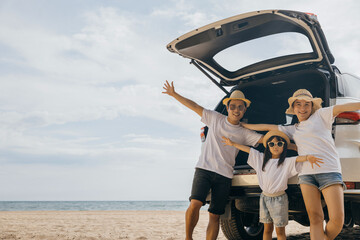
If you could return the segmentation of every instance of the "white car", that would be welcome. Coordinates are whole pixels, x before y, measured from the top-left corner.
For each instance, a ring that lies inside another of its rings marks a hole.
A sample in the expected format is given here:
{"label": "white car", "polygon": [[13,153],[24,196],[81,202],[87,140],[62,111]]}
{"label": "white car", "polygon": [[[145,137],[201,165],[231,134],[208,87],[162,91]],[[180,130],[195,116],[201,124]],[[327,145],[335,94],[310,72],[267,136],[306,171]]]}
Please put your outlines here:
{"label": "white car", "polygon": [[[295,90],[302,88],[308,89],[315,97],[322,97],[324,107],[347,102],[360,101],[360,79],[350,74],[341,73],[339,69],[333,65],[335,60],[329,49],[326,39],[315,14],[283,10],[267,10],[247,13],[225,19],[194,30],[179,37],[167,45],[168,50],[190,59],[192,63],[225,93],[224,99],[235,89],[241,89],[252,103],[242,120],[251,123],[286,124],[293,124],[297,121],[296,117],[285,115],[287,100]],[[262,239],[263,227],[258,218],[260,188],[254,170],[247,165],[247,154],[241,153],[237,156],[229,204],[226,213],[221,219],[221,227],[224,234],[228,239]],[[339,115],[333,126],[333,134],[337,149],[340,155],[343,175],[347,188],[344,193],[346,214],[344,227],[351,227],[355,224],[360,224],[360,112],[347,112]],[[287,191],[289,198],[289,217],[303,225],[310,225],[296,177],[289,180],[289,187]],[[214,109],[226,115],[226,109],[219,98],[219,103]],[[326,206],[324,201],[323,206],[326,218]],[[206,133],[206,127],[202,134]]]}

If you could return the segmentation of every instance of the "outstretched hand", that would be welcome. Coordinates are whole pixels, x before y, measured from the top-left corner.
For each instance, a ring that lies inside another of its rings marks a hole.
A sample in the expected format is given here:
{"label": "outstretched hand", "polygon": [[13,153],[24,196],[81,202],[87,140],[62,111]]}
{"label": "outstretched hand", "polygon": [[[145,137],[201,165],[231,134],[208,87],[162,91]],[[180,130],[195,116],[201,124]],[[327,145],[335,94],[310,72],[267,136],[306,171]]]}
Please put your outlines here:
{"label": "outstretched hand", "polygon": [[225,145],[229,146],[233,146],[233,143],[230,139],[223,136],[222,139],[224,140],[220,141]]}
{"label": "outstretched hand", "polygon": [[314,165],[315,163],[318,167],[322,167],[318,164],[321,163],[323,164],[324,163],[321,158],[318,158],[312,155],[307,155],[306,158],[311,164],[312,168],[314,168],[313,164]]}
{"label": "outstretched hand", "polygon": [[165,91],[161,93],[167,94],[171,96],[173,96],[175,92],[175,90],[173,82],[171,82],[171,84],[166,80],[165,84],[164,82],[164,86],[163,88]]}

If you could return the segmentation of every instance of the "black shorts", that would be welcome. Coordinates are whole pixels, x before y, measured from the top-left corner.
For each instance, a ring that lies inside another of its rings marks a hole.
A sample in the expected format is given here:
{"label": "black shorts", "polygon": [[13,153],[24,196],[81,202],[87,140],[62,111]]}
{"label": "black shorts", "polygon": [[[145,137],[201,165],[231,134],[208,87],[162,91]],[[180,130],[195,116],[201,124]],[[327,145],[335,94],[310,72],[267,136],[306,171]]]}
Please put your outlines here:
{"label": "black shorts", "polygon": [[222,215],[225,211],[225,207],[227,203],[230,190],[231,184],[232,179],[225,177],[214,172],[202,169],[196,168],[193,181],[191,193],[189,200],[194,199],[201,201],[205,206],[206,202],[206,197],[211,189],[211,200],[210,205],[208,211],[213,214]]}

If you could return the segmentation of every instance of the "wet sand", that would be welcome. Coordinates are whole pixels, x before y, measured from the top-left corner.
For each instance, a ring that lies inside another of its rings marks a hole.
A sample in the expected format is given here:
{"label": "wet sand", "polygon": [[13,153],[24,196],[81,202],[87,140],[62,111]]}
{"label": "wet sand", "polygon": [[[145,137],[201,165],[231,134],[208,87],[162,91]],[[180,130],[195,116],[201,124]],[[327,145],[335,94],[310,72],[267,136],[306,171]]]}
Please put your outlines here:
{"label": "wet sand", "polygon": [[[184,239],[185,220],[184,219],[185,211],[26,211],[22,212],[0,212],[0,239],[20,239],[24,240],[33,239],[56,240],[61,239],[74,240],[83,239],[88,240],[109,239],[128,239],[143,240],[164,239],[169,240]],[[310,239],[308,234],[309,228],[304,227],[293,221],[290,221],[286,229],[287,235],[289,240],[300,240]],[[205,239],[205,233],[208,219],[208,215],[206,211],[201,211],[200,219],[194,233],[194,239]],[[357,225],[354,229],[345,230],[335,239],[360,239],[360,229]],[[225,240],[225,237],[220,230],[218,240]]]}

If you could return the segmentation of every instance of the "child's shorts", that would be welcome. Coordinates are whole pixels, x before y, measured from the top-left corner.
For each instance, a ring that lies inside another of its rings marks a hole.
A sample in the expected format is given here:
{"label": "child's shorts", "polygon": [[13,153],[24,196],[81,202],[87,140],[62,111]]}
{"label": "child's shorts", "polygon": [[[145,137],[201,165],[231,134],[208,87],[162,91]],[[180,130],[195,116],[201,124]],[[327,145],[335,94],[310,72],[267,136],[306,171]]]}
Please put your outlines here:
{"label": "child's shorts", "polygon": [[285,227],[288,223],[288,197],[286,193],[283,194],[279,196],[273,197],[266,196],[262,193],[260,197],[260,222],[265,223],[274,223],[275,227]]}

